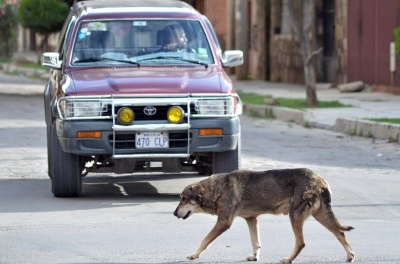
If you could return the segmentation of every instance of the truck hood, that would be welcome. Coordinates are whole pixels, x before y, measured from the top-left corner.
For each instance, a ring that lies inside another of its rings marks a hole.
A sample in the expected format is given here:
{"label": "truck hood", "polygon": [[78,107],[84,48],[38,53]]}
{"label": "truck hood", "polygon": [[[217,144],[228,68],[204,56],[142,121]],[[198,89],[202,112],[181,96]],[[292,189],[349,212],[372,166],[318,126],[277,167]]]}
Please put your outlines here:
{"label": "truck hood", "polygon": [[138,68],[134,67],[112,67],[108,68],[101,68],[81,69],[72,71],[68,74],[73,84],[69,86],[65,92],[71,95],[99,95],[122,94],[151,94],[196,93],[213,93],[230,92],[231,87],[227,87],[221,88],[221,74],[216,67],[201,68],[197,67],[192,68],[186,67],[171,67],[167,68],[153,67],[142,67]]}

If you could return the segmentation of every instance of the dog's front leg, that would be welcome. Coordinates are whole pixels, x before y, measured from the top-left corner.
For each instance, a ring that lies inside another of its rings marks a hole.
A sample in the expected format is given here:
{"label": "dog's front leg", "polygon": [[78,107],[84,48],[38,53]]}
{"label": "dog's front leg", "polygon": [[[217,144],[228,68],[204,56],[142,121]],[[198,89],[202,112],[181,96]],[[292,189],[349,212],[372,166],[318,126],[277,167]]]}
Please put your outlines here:
{"label": "dog's front leg", "polygon": [[259,259],[260,247],[261,249],[259,234],[259,230],[258,217],[252,217],[250,218],[245,218],[246,222],[247,222],[250,234],[251,241],[253,249],[253,253],[252,255],[247,257],[247,260],[250,261],[256,261]]}
{"label": "dog's front leg", "polygon": [[190,256],[186,257],[190,260],[193,260],[199,258],[200,256],[216,238],[220,235],[225,231],[231,227],[232,221],[228,220],[220,220],[220,218],[219,217],[216,224],[213,228],[201,243],[199,247],[195,253]]}

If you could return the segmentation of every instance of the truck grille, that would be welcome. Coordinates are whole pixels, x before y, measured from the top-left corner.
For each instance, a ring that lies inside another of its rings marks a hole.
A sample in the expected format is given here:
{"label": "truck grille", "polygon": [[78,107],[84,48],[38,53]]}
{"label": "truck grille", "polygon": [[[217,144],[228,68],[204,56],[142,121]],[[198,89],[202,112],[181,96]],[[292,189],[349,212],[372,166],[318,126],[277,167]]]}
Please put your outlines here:
{"label": "truck grille", "polygon": [[[135,149],[135,133],[116,133],[115,138],[115,149]],[[187,147],[188,145],[188,134],[185,130],[185,132],[170,132],[169,135],[169,148],[180,148]],[[109,143],[112,148],[114,142],[113,139],[113,135],[109,135]],[[192,137],[190,133],[190,141]]]}
{"label": "truck grille", "polygon": [[[186,117],[195,118],[229,118],[239,116],[242,112],[242,105],[238,94],[167,94],[165,95],[149,94],[135,96],[121,95],[97,96],[70,96],[62,97],[57,100],[57,110],[61,119],[71,120],[74,119],[113,119],[118,112],[122,107],[129,107],[134,111],[136,116],[135,120],[149,121],[166,120],[168,110],[173,106],[178,106],[184,110]],[[158,109],[154,115],[145,115],[144,109],[149,107]]]}
{"label": "truck grille", "polygon": [[[135,115],[135,121],[152,121],[150,120],[158,121],[167,120],[167,113],[171,106],[170,106],[164,105],[166,106],[155,106],[156,110],[156,114],[150,116],[145,114],[144,111],[145,106],[130,106],[130,108],[134,111]],[[107,111],[102,113],[102,116],[110,116],[112,115],[111,104],[108,108],[107,106]],[[193,104],[191,104],[190,109],[192,114],[197,114],[197,112]],[[180,107],[187,113],[187,105],[177,105]],[[118,106],[116,107],[115,108],[115,113],[119,113],[118,112],[122,107],[123,106]]]}

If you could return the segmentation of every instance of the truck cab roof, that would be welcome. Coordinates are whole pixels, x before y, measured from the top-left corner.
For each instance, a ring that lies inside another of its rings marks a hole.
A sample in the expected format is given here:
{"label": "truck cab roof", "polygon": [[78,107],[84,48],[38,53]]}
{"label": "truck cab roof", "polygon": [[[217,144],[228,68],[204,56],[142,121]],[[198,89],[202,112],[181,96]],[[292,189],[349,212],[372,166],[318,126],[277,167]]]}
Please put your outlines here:
{"label": "truck cab roof", "polygon": [[111,1],[105,0],[107,1],[85,1],[79,2],[72,7],[74,12],[80,17],[84,17],[86,19],[96,19],[101,16],[101,18],[124,18],[124,14],[129,15],[131,18],[136,16],[137,17],[155,18],[159,17],[166,18],[174,18],[197,19],[201,20],[201,14],[191,6],[185,2],[174,0],[139,0],[135,1],[129,0],[117,0]]}

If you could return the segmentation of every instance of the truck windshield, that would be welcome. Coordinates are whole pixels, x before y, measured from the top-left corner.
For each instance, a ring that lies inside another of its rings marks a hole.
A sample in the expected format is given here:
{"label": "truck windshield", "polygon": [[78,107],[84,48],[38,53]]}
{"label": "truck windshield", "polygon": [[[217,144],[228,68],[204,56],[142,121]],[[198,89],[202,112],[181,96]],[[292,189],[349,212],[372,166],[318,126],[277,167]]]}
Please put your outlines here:
{"label": "truck windshield", "polygon": [[[133,64],[140,61],[140,65],[153,64],[189,64],[194,61],[205,65],[214,64],[214,57],[204,30],[199,21],[187,20],[150,20],[113,20],[81,22],[76,36],[72,56],[72,66],[85,65],[90,64],[103,65],[128,63]],[[177,57],[183,59],[177,61]]]}

